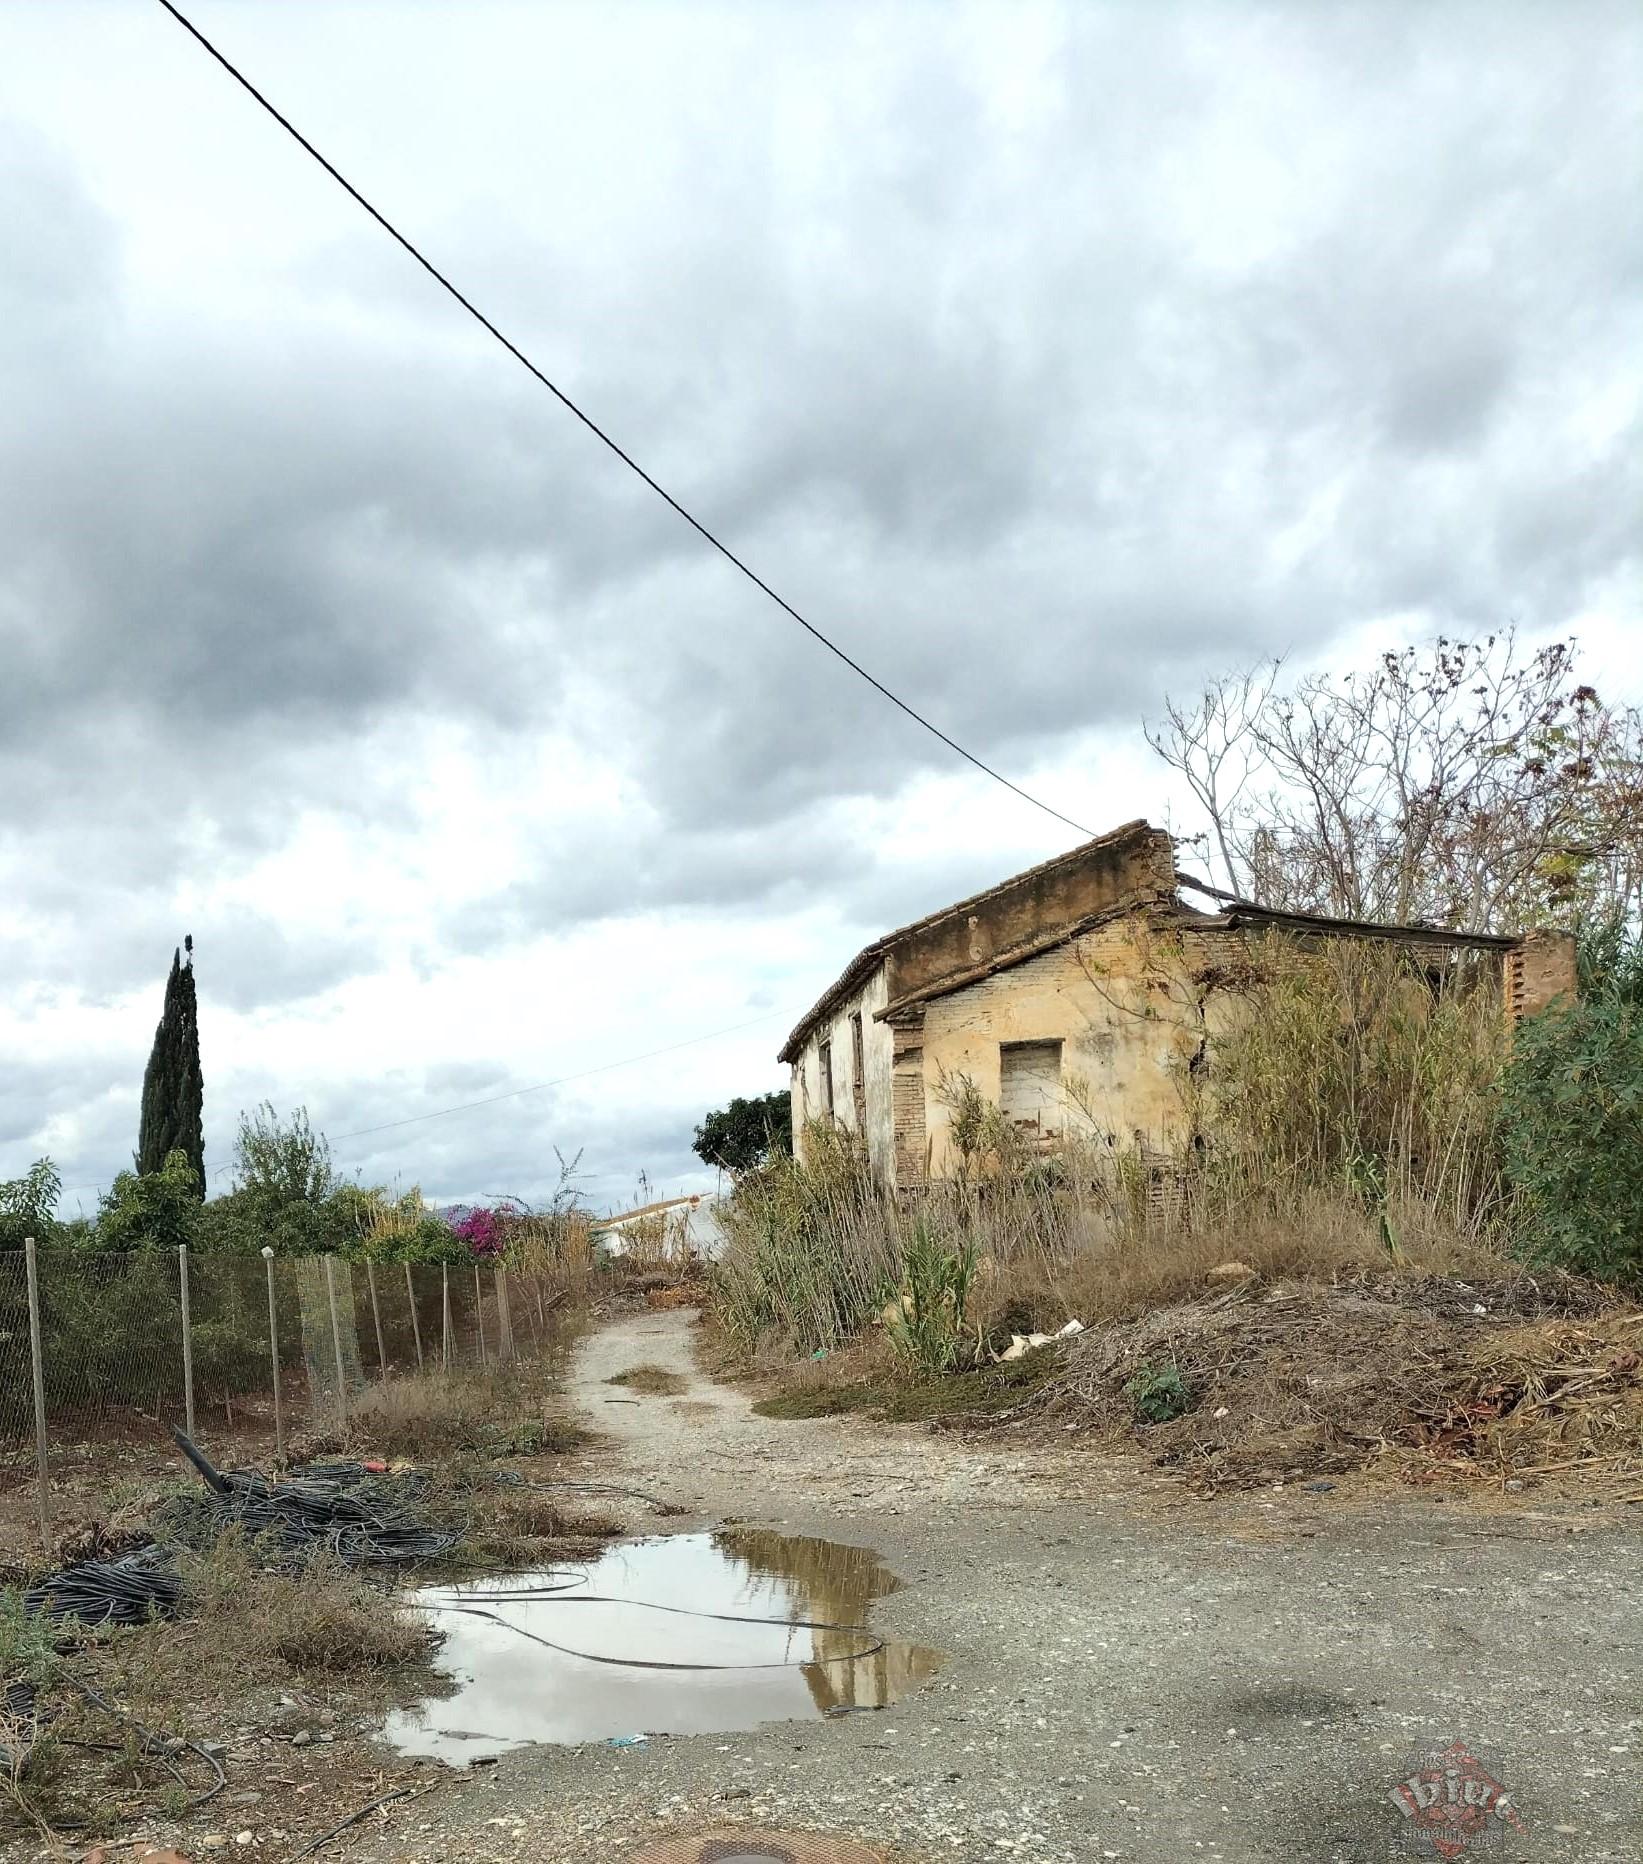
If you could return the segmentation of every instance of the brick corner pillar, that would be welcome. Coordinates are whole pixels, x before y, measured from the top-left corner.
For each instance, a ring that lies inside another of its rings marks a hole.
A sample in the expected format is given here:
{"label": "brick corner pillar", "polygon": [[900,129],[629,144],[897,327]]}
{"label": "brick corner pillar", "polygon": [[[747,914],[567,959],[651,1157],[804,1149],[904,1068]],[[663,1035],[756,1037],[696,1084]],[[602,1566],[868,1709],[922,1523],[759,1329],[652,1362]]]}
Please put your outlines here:
{"label": "brick corner pillar", "polygon": [[923,1015],[892,1023],[892,1106],[893,1114],[895,1190],[904,1191],[923,1185],[926,1177],[927,1145],[923,1044],[924,1040]]}
{"label": "brick corner pillar", "polygon": [[1560,1000],[1573,1002],[1577,992],[1576,940],[1569,932],[1546,929],[1527,932],[1506,955],[1504,970],[1505,1015],[1509,1030],[1523,1019],[1541,1012]]}

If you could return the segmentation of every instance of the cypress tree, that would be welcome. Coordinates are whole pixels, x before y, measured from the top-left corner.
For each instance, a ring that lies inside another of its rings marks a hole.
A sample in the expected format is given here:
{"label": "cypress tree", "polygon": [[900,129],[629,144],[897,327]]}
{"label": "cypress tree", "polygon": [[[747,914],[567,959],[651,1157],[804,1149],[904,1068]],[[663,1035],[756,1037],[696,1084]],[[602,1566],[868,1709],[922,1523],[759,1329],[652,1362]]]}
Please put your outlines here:
{"label": "cypress tree", "polygon": [[139,1174],[158,1171],[172,1150],[182,1150],[196,1175],[198,1194],[204,1197],[203,1130],[203,1081],[200,1067],[196,992],[192,961],[192,937],[185,940],[189,960],[184,964],[181,951],[174,952],[163,1009],[144,1077],[136,1165]]}

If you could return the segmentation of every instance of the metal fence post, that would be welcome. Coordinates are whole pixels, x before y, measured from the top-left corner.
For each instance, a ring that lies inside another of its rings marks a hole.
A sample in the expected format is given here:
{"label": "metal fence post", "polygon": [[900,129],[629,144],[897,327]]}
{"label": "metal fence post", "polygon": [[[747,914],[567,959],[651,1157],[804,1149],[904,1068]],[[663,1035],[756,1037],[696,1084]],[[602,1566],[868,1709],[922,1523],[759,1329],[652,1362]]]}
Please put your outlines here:
{"label": "metal fence post", "polygon": [[261,1252],[266,1268],[269,1337],[273,1386],[276,1451],[276,1467],[283,1471],[285,1464],[285,1450],[278,1339],[274,1260],[274,1252],[271,1246],[264,1246]]}
{"label": "metal fence post", "polygon": [[498,1333],[498,1359],[505,1364],[513,1358],[513,1344],[508,1280],[506,1266],[498,1261],[495,1269]]}
{"label": "metal fence post", "polygon": [[476,1325],[480,1366],[484,1367],[487,1363],[487,1355],[485,1335],[483,1323],[483,1302],[482,1287],[479,1263],[474,1264],[474,1280],[476,1300]]}
{"label": "metal fence post", "polygon": [[344,1362],[336,1298],[333,1255],[324,1255],[324,1269],[327,1291],[336,1372],[338,1412],[341,1428],[345,1433],[348,1425],[347,1401]]}
{"label": "metal fence post", "polygon": [[50,1546],[49,1480],[41,1320],[35,1238],[29,1235],[25,1240],[27,1291],[29,1308],[32,1373],[36,1431],[38,1516],[42,1542]]}
{"label": "metal fence post", "polygon": [[423,1369],[423,1350],[415,1287],[410,1262],[405,1262],[404,1269],[415,1346],[418,1371]]}
{"label": "metal fence post", "polygon": [[448,1264],[441,1264],[442,1282],[442,1316],[443,1324],[442,1347],[442,1369],[448,1372],[451,1364],[451,1313]]}
{"label": "metal fence post", "polygon": [[191,1331],[190,1287],[188,1250],[186,1244],[178,1244],[177,1249],[179,1279],[186,1434],[192,1439],[195,1434],[195,1415]]}
{"label": "metal fence post", "polygon": [[385,1381],[388,1376],[388,1371],[374,1269],[374,1262],[367,1262],[368,1285],[372,1311],[375,1335],[379,1358],[379,1375]]}

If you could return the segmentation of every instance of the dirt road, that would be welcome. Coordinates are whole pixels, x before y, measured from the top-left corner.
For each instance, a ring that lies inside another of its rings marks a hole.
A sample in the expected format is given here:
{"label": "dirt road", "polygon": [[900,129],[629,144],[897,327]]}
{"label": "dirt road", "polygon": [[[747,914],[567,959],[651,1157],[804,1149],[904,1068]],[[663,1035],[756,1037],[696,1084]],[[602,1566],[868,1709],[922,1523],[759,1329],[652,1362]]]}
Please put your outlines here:
{"label": "dirt road", "polygon": [[[1637,1760],[1643,1737],[1643,1617],[1637,1607],[1640,1534],[1584,1515],[1511,1521],[1410,1500],[1372,1510],[1292,1489],[1216,1516],[1136,1505],[1146,1478],[1129,1467],[1093,1465],[1071,1437],[1060,1456],[849,1420],[770,1421],[694,1366],[688,1313],[626,1319],[587,1340],[572,1375],[575,1400],[606,1437],[591,1472],[665,1492],[689,1511],[667,1527],[717,1526],[729,1518],[874,1547],[908,1584],[874,1609],[874,1626],[948,1654],[934,1681],[883,1712],[642,1744],[530,1749],[420,1803],[380,1835],[361,1835],[350,1855],[375,1859],[582,1860],[621,1856],[637,1839],[731,1822],[824,1829],[896,1846],[910,1860],[1230,1860],[1237,1864],[1382,1864],[1396,1856],[1399,1816],[1387,1797],[1411,1748],[1462,1738],[1495,1762],[1529,1830],[1508,1853],[1538,1864],[1620,1864],[1643,1855]],[[647,1362],[679,1373],[684,1392],[652,1397],[605,1383],[615,1373]]]}

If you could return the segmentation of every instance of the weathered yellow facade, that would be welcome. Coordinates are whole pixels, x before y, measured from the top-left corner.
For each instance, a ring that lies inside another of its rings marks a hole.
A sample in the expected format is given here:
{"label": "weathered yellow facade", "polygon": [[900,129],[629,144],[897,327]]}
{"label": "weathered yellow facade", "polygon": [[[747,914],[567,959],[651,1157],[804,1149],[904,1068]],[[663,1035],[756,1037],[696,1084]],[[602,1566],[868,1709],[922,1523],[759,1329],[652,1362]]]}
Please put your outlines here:
{"label": "weathered yellow facade", "polygon": [[1071,1132],[1126,1148],[1172,1150],[1190,1135],[1191,1079],[1210,1041],[1241,1009],[1237,983],[1251,968],[1251,939],[1261,939],[1267,965],[1274,932],[1300,961],[1323,940],[1388,938],[1447,954],[1468,949],[1491,954],[1503,965],[1508,1015],[1527,1014],[1573,986],[1573,943],[1555,934],[1519,939],[1418,928],[1379,927],[1270,911],[1235,901],[1213,913],[1190,908],[1178,895],[1171,836],[1137,821],[867,946],[794,1031],[781,1055],[792,1067],[794,1131],[802,1155],[806,1123],[823,1118],[863,1134],[874,1172],[885,1184],[905,1189],[955,1170],[952,1118],[960,1082],[969,1084],[1045,1147]]}

